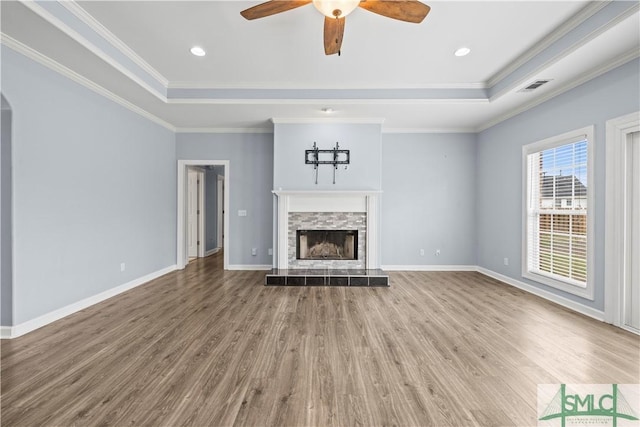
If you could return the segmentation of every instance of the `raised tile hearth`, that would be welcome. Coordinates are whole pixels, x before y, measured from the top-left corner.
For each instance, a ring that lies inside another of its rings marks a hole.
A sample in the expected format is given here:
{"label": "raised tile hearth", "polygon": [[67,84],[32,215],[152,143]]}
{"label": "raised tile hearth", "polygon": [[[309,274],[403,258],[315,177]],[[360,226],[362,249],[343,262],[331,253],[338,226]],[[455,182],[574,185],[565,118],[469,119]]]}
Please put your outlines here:
{"label": "raised tile hearth", "polygon": [[366,287],[390,287],[388,274],[379,269],[274,269],[265,275],[265,286],[343,286]]}

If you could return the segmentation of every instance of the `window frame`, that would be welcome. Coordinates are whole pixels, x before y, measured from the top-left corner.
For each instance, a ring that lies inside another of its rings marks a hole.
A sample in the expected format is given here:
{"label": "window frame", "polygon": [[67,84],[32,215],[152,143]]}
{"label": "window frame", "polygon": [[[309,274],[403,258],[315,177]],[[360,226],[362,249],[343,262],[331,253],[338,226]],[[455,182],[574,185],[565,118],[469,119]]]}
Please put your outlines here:
{"label": "window frame", "polygon": [[[592,125],[528,144],[522,146],[522,258],[521,263],[522,277],[589,300],[594,300],[594,228],[595,223],[594,160],[594,148],[595,144],[594,133],[594,126]],[[542,151],[577,142],[585,138],[587,142],[587,257],[587,271],[586,286],[579,285],[569,278],[565,280],[529,270],[528,261],[529,237],[528,232],[529,222],[528,208],[529,190],[529,167],[528,156]]]}

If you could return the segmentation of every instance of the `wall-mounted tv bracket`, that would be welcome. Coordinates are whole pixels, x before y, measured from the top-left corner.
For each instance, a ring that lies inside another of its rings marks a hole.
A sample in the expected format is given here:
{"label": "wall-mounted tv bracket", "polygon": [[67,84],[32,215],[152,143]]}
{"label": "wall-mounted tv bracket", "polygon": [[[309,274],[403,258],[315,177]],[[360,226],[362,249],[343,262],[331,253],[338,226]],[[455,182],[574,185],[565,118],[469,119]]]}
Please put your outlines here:
{"label": "wall-mounted tv bracket", "polygon": [[338,141],[333,149],[324,150],[318,149],[316,142],[314,142],[313,149],[305,150],[305,164],[310,164],[314,165],[315,175],[315,184],[318,185],[318,165],[333,165],[333,184],[335,184],[336,176],[336,171],[339,165],[350,165],[350,150],[340,150]]}

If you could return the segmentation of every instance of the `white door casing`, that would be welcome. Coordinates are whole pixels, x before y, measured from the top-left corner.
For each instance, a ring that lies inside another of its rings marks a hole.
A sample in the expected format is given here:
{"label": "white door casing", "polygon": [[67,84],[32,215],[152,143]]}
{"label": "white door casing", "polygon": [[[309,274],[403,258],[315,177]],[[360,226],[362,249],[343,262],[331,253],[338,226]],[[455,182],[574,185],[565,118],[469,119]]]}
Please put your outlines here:
{"label": "white door casing", "polygon": [[623,303],[623,325],[628,328],[640,332],[640,131],[628,135],[627,150],[627,198],[626,202],[627,208],[627,223],[629,238],[627,242],[626,260],[627,272],[626,279],[624,283]]}
{"label": "white door casing", "polygon": [[204,170],[198,168],[197,172],[198,178],[198,191],[197,195],[198,199],[197,207],[198,229],[198,257],[203,258],[205,255],[205,245],[206,238],[205,219],[206,218],[205,187],[206,183]]}
{"label": "white door casing", "polygon": [[188,257],[198,257],[198,230],[199,226],[198,215],[198,173],[194,170],[190,169],[188,170],[187,199],[187,228],[188,232],[187,235]]}
{"label": "white door casing", "polygon": [[633,134],[640,131],[640,111],[617,118],[608,120],[606,124],[605,213],[605,321],[638,334],[639,330],[628,324],[627,320],[636,315],[629,304],[635,304],[634,310],[638,307],[637,293],[632,290],[637,289],[637,268],[631,268],[638,263],[638,253],[633,250],[633,236],[639,232],[632,224],[638,224],[637,211],[632,210],[635,198],[632,182],[638,183],[638,174],[632,172],[634,164],[632,156],[635,147],[631,148],[634,139]]}
{"label": "white door casing", "polygon": [[224,206],[223,202],[224,198],[224,178],[218,175],[217,180],[217,243],[216,245],[218,249],[223,247],[223,240],[224,230],[223,226],[224,222]]}

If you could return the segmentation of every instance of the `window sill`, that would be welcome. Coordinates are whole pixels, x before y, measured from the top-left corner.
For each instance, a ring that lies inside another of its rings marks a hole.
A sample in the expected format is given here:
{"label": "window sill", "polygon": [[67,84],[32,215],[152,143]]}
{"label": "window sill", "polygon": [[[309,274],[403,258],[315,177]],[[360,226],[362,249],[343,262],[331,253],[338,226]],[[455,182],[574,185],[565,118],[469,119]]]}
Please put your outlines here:
{"label": "window sill", "polygon": [[586,287],[579,286],[543,275],[528,271],[522,271],[522,277],[541,284],[566,292],[592,301],[594,300],[593,289],[592,284],[588,283]]}

